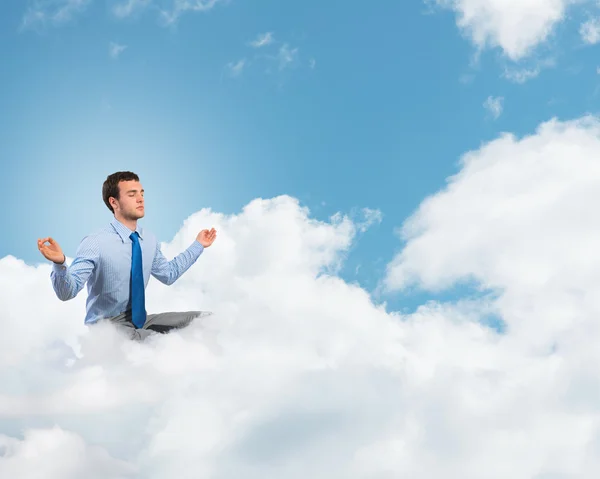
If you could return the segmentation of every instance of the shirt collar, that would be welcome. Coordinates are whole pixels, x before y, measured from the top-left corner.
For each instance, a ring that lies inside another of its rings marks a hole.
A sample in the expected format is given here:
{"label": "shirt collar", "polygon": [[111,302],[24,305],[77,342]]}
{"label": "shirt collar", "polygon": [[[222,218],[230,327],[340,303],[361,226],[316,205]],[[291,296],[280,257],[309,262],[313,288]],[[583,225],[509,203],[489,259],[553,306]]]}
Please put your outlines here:
{"label": "shirt collar", "polygon": [[[110,223],[117,233],[121,238],[123,242],[130,241],[130,236],[132,232],[130,229],[114,217],[113,218]],[[137,223],[136,230],[140,238],[143,239],[143,228]]]}

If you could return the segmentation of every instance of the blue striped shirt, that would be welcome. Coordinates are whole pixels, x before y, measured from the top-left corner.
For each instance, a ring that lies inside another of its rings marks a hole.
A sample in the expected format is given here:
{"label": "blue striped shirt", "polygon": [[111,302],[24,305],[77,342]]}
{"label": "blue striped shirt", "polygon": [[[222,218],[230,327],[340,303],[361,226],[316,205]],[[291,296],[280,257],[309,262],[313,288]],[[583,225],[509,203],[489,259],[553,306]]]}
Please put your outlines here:
{"label": "blue striped shirt", "polygon": [[[87,282],[87,292],[85,324],[94,323],[101,319],[112,317],[130,310],[130,284],[132,251],[131,230],[115,218],[108,225],[95,233],[84,237],[77,250],[76,255],[71,265],[53,263],[51,278],[54,290],[59,300],[66,301],[75,297]],[[142,256],[144,283],[146,288],[151,275],[168,286],[174,282],[193,265],[205,248],[196,240],[184,251],[170,261],[166,259],[155,236],[138,225],[136,229],[140,237]]]}

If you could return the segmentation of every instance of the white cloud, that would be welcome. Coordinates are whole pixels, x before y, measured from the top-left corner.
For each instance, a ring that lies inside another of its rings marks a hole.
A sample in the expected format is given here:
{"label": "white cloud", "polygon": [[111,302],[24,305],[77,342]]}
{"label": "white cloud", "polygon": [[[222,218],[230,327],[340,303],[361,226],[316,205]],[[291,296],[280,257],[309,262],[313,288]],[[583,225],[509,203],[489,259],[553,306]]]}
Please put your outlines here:
{"label": "white cloud", "polygon": [[266,32],[266,33],[258,35],[258,36],[255,40],[250,43],[252,47],[259,48],[269,45],[273,42],[273,36],[272,32]]}
{"label": "white cloud", "polygon": [[109,43],[109,54],[111,58],[116,59],[120,56],[120,55],[127,47],[126,45],[122,45],[114,42]]}
{"label": "white cloud", "polygon": [[175,24],[181,15],[187,12],[205,12],[210,10],[218,3],[222,2],[224,0],[171,0],[169,8],[165,8],[159,7],[160,15],[166,25]]}
{"label": "white cloud", "polygon": [[112,9],[113,14],[118,18],[125,18],[130,16],[138,12],[142,11],[152,4],[152,0],[124,0],[114,5]]}
{"label": "white cloud", "polygon": [[27,10],[22,20],[21,28],[38,28],[48,25],[57,26],[71,21],[77,14],[81,13],[90,5],[92,0],[37,0]]}
{"label": "white cloud", "polygon": [[36,429],[26,431],[25,436],[22,440],[0,435],[0,447],[4,452],[0,461],[0,477],[9,477],[59,479],[78,479],[84,477],[91,479],[118,478],[134,477],[135,468],[123,461],[113,458],[102,448],[89,445],[78,435],[55,426],[49,429]]}
{"label": "white cloud", "polygon": [[545,58],[547,59],[534,61],[529,67],[506,67],[504,70],[503,76],[510,81],[514,83],[521,84],[538,77],[543,69],[555,67],[557,62],[552,58]]}
{"label": "white cloud", "polygon": [[568,334],[568,341],[584,327],[592,327],[587,323],[588,315],[600,304],[588,296],[599,284],[600,251],[596,246],[600,236],[600,227],[593,220],[599,191],[600,169],[597,158],[600,154],[600,125],[596,119],[587,117],[582,120],[562,123],[554,119],[542,125],[535,134],[518,140],[513,135],[505,135],[462,158],[462,170],[450,179],[447,188],[423,202],[416,213],[407,221],[402,230],[406,245],[389,267],[386,283],[390,288],[403,288],[415,282],[425,288],[436,289],[445,288],[462,281],[473,281],[482,288],[501,294],[498,303],[513,333],[533,342],[547,340],[563,344],[558,331]]}
{"label": "white cloud", "polygon": [[505,55],[512,60],[520,60],[530,55],[537,46],[547,41],[558,24],[565,19],[567,8],[573,5],[585,3],[590,0],[433,0],[440,6],[452,9],[457,13],[457,25],[471,40],[481,50],[491,47],[500,47]]}
{"label": "white cloud", "polygon": [[279,69],[282,70],[286,68],[295,62],[297,58],[298,54],[298,48],[290,49],[289,45],[286,43],[280,47],[277,58],[279,65]]}
{"label": "white cloud", "polygon": [[580,34],[584,42],[588,44],[597,44],[600,40],[600,18],[595,18],[587,21],[581,25],[580,30]]}
{"label": "white cloud", "polygon": [[[333,479],[459,477],[463,479],[522,477],[597,477],[600,472],[598,445],[599,324],[600,227],[594,220],[600,193],[600,124],[592,118],[576,122],[548,122],[532,136],[518,140],[508,134],[464,157],[461,170],[444,190],[425,200],[404,227],[406,245],[389,269],[388,287],[447,288],[466,278],[495,294],[443,304],[427,303],[410,315],[393,314],[372,303],[366,291],[337,277],[342,264],[362,228],[380,221],[379,211],[366,209],[354,221],[338,213],[325,223],[311,218],[310,212],[288,197],[255,200],[233,217],[203,209],[186,220],[182,229],[162,250],[171,258],[187,246],[201,228],[216,226],[220,238],[177,283],[169,287],[152,280],[147,293],[149,311],[207,309],[216,313],[182,331],[137,344],[119,337],[107,326],[88,330],[81,325],[85,304],[84,294],[64,304],[56,299],[49,283],[49,265],[29,266],[11,257],[0,259],[0,372],[0,445],[10,444],[11,454],[0,454],[0,472],[23,478],[38,464],[58,477],[189,478],[327,477]],[[508,326],[501,335],[481,322],[498,315]],[[22,438],[21,430],[37,432]],[[32,450],[35,460],[23,460]]]}
{"label": "white cloud", "polygon": [[232,62],[228,63],[227,67],[231,76],[237,77],[238,76],[242,73],[244,69],[246,64],[246,59],[242,59],[234,63],[235,62]]}
{"label": "white cloud", "polygon": [[383,218],[383,214],[379,209],[364,208],[361,211],[362,216],[364,216],[364,220],[357,220],[356,223],[357,227],[360,232],[365,232],[375,224],[380,224]]}
{"label": "white cloud", "polygon": [[[187,12],[203,12],[208,11],[224,0],[115,0],[111,5],[111,13],[119,19],[123,19],[150,8],[157,10],[160,18],[164,24],[169,25],[176,23],[180,16]],[[83,12],[94,0],[35,0],[33,6],[29,7],[22,20],[22,28],[34,28],[48,24],[59,25],[71,20],[78,14]]]}
{"label": "white cloud", "polygon": [[[597,406],[600,375],[593,368],[600,358],[598,349],[600,301],[596,292],[600,286],[600,223],[595,221],[600,193],[600,124],[597,118],[587,117],[580,120],[564,122],[553,120],[541,125],[535,134],[519,139],[507,134],[462,157],[461,168],[444,190],[426,199],[402,229],[403,249],[390,265],[385,284],[392,289],[407,290],[414,286],[436,291],[466,282],[491,295],[487,299],[506,324],[508,332],[491,347],[464,352],[481,371],[478,382],[465,369],[464,362],[445,375],[450,398],[430,404],[444,415],[461,403],[468,418],[478,417],[489,429],[489,436],[476,434],[484,443],[472,443],[472,432],[480,428],[461,414],[453,415],[448,427],[465,426],[456,437],[458,444],[452,451],[456,468],[446,471],[447,477],[485,477],[483,466],[487,462],[493,477],[593,477],[599,474]],[[393,437],[372,455],[383,459],[395,446],[411,458],[415,449],[410,440],[400,441]],[[460,354],[453,341],[441,335],[439,347],[452,348],[449,360]],[[475,381],[480,383],[458,402],[453,392]],[[463,468],[462,452],[472,451],[469,472]],[[495,468],[500,457],[510,457],[503,473]],[[521,429],[529,442],[520,442],[510,431]],[[561,427],[569,427],[564,442],[555,431]],[[415,432],[424,432],[422,424],[412,423]],[[435,375],[441,377],[436,364]]]}
{"label": "white cloud", "polygon": [[541,71],[539,67],[534,68],[512,69],[506,69],[504,73],[504,77],[511,81],[515,83],[522,84],[534,78],[538,77]]}
{"label": "white cloud", "polygon": [[503,97],[497,97],[489,96],[486,100],[483,105],[485,109],[489,111],[495,119],[499,118],[503,111],[503,107],[504,99]]}
{"label": "white cloud", "polygon": [[[120,19],[126,18],[141,12],[149,8],[156,10],[164,25],[174,25],[185,12],[205,12],[210,10],[218,4],[225,0],[117,0],[112,5],[111,11],[114,16]],[[80,2],[84,0],[59,0],[67,2]],[[87,2],[92,0],[85,0]]]}
{"label": "white cloud", "polygon": [[[282,42],[279,47],[275,49],[275,53],[257,53],[254,57],[255,63],[262,60],[267,61],[267,67],[266,72],[273,73],[273,69],[270,65],[276,65],[277,70],[282,71],[294,65],[298,64],[299,50],[297,47],[293,48],[286,42]],[[269,52],[269,48],[263,48],[276,43],[275,41],[272,32],[266,32],[257,36],[249,45],[256,49],[264,49]],[[242,69],[248,65],[244,62],[238,62],[237,64],[229,63],[228,67],[232,76],[238,76]],[[317,62],[313,59],[309,59],[309,68],[314,69]],[[239,71],[234,68],[238,67]]]}

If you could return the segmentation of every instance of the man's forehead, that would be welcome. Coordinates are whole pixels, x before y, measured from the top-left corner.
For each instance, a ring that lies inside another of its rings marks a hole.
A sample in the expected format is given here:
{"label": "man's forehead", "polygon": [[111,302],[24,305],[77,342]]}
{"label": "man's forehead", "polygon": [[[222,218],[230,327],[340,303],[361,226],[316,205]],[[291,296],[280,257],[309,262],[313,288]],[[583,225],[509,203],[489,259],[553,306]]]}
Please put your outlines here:
{"label": "man's forehead", "polygon": [[143,187],[139,181],[131,180],[127,180],[129,181],[121,181],[119,182],[119,186],[121,191],[138,191],[142,190],[143,192]]}

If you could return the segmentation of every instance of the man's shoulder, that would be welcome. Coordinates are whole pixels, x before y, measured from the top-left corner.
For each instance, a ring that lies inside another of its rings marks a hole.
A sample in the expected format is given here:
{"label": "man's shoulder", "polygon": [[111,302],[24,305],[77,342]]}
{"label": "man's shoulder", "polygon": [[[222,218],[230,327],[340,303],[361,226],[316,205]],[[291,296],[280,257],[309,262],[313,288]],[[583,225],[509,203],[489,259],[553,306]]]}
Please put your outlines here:
{"label": "man's shoulder", "polygon": [[115,235],[115,232],[111,225],[104,225],[106,226],[99,227],[89,233],[84,237],[88,238],[99,239],[99,238],[110,237]]}
{"label": "man's shoulder", "polygon": [[87,234],[82,238],[81,243],[94,244],[100,244],[116,237],[119,237],[115,233],[113,229],[109,225],[107,226],[100,227]]}

